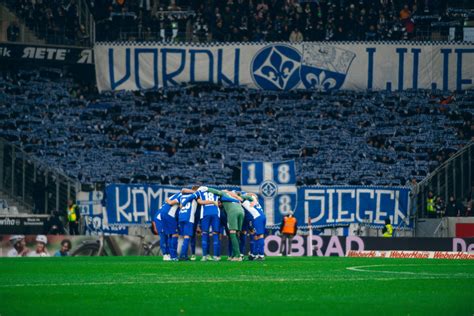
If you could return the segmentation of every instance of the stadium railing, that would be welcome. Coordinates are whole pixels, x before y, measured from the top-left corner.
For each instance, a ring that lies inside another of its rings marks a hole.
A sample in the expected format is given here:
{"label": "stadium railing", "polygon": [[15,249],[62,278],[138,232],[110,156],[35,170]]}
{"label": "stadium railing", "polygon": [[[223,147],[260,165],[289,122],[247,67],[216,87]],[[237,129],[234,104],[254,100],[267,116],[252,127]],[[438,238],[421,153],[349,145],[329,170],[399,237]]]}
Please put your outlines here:
{"label": "stadium railing", "polygon": [[457,200],[462,201],[471,194],[473,177],[474,141],[471,141],[462,149],[456,153],[436,169],[415,187],[413,193],[415,203],[418,217],[426,217],[426,206],[428,193],[432,191],[434,195],[442,197],[447,202],[450,196],[454,196]]}
{"label": "stadium railing", "polygon": [[33,157],[16,146],[0,138],[0,190],[20,204],[27,210],[33,210],[35,213],[48,214],[55,210],[63,214],[66,211],[68,198],[75,200],[76,192],[80,192],[80,183],[57,170]]}

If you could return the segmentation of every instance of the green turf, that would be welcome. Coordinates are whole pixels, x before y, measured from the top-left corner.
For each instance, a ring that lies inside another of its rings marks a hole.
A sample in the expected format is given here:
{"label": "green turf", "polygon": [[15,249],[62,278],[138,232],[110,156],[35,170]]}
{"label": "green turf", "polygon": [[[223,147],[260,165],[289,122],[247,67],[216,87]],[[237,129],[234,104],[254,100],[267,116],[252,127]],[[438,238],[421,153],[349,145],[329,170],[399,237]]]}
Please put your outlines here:
{"label": "green turf", "polygon": [[[120,315],[125,314],[140,315],[194,315],[198,314],[217,315],[237,314],[242,315],[281,315],[310,314],[317,315],[338,314],[355,315],[474,315],[474,261],[460,261],[408,259],[326,258],[309,257],[295,258],[268,258],[263,262],[163,262],[158,257],[76,257],[72,258],[0,258],[0,315]],[[347,268],[369,266],[351,270]]]}

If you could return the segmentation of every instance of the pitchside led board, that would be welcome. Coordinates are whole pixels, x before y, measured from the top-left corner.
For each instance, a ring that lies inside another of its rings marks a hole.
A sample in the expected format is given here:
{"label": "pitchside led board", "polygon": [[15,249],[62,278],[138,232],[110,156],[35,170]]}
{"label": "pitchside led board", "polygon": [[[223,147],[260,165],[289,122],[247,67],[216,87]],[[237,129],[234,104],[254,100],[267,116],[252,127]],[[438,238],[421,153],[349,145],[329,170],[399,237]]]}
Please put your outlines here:
{"label": "pitchside led board", "polygon": [[260,198],[260,203],[264,208],[267,219],[267,224],[270,225],[281,222],[281,216],[287,214],[295,210],[297,203],[297,193],[296,180],[295,163],[292,159],[291,161],[276,162],[246,161],[242,162],[241,167],[241,190],[258,194]]}

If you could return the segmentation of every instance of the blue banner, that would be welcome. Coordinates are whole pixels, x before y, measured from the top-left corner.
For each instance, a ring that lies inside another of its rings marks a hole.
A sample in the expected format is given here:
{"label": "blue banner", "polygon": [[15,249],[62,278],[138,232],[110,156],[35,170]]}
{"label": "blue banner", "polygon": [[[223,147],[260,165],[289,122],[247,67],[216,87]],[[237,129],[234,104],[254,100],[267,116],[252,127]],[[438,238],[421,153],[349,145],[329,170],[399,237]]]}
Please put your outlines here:
{"label": "blue banner", "polygon": [[295,160],[276,162],[246,161],[241,163],[241,189],[244,191],[259,194],[261,204],[266,212],[267,224],[272,225],[281,221],[281,216],[295,211],[297,203],[296,170],[295,165]]}
{"label": "blue banner", "polygon": [[[409,189],[402,187],[375,187],[353,186],[307,186],[296,188],[297,198],[290,201],[290,208],[294,206],[294,213],[300,225],[305,225],[310,222],[315,227],[326,227],[348,225],[358,223],[378,228],[383,227],[385,218],[389,217],[394,227],[414,228],[410,216],[410,206]],[[147,225],[151,222],[152,213],[163,205],[166,198],[180,191],[181,187],[154,185],[108,185],[106,189],[106,210],[109,225]],[[280,199],[281,195],[276,195],[272,198],[273,204],[266,204],[262,192],[258,191],[262,204],[268,217],[273,218],[273,222],[268,222],[269,227],[280,223],[287,206],[283,208]],[[229,189],[240,189],[237,187],[225,187]],[[248,190],[247,186],[242,186],[242,190]],[[276,163],[277,167],[286,162]],[[259,170],[256,165],[255,171]],[[256,172],[254,177],[258,177]]]}
{"label": "blue banner", "polygon": [[174,194],[179,192],[181,188],[171,186],[151,185],[143,184],[131,185],[120,184],[116,185],[108,185],[106,188],[106,207],[108,222],[110,224],[135,225],[146,224],[150,224],[153,212],[159,209],[164,204],[166,199]]}
{"label": "blue banner", "polygon": [[413,228],[413,224],[410,220],[410,215],[409,188],[341,186],[332,186],[326,187],[317,186],[313,187],[302,187],[298,188],[299,201],[297,211],[297,218],[307,224],[310,219],[312,225],[318,227],[338,226],[344,224],[349,224],[362,223],[374,227],[383,227],[385,218],[390,218],[393,226],[400,227]]}

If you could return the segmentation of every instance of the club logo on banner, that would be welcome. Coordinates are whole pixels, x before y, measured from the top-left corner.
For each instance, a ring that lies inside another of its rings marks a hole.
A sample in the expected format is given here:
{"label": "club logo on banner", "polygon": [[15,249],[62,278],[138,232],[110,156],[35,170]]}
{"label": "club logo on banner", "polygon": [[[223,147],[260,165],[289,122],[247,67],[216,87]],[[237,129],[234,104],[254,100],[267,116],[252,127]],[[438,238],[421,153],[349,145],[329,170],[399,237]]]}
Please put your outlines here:
{"label": "club logo on banner", "polygon": [[252,62],[252,76],[255,83],[261,88],[265,90],[289,90],[295,88],[302,82],[306,89],[315,89],[319,91],[327,91],[340,88],[343,84],[351,64],[356,55],[355,53],[344,49],[331,46],[324,46],[317,44],[306,43],[302,45],[303,55],[296,48],[286,45],[279,44],[266,46],[258,52]]}
{"label": "club logo on banner", "polygon": [[259,194],[261,203],[265,211],[268,225],[272,225],[281,221],[282,216],[296,209],[297,203],[297,194],[296,179],[295,162],[293,161],[275,162],[243,161],[241,167],[241,190]]}

